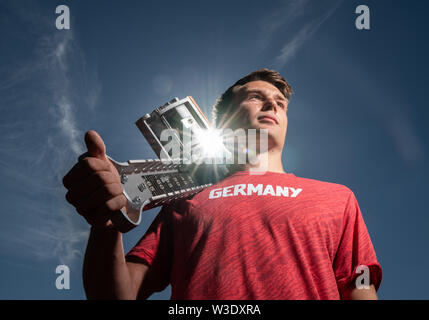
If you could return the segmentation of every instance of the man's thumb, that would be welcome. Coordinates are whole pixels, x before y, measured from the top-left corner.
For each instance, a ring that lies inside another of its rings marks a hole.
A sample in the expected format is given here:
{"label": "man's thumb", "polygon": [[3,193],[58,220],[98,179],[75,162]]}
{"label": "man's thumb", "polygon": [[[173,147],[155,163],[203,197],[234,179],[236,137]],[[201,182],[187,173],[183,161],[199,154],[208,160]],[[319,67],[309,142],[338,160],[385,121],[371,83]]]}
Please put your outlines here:
{"label": "man's thumb", "polygon": [[106,159],[106,150],[105,145],[102,139],[99,134],[95,131],[91,130],[85,133],[85,143],[88,150],[89,156],[94,157],[96,157],[102,159]]}

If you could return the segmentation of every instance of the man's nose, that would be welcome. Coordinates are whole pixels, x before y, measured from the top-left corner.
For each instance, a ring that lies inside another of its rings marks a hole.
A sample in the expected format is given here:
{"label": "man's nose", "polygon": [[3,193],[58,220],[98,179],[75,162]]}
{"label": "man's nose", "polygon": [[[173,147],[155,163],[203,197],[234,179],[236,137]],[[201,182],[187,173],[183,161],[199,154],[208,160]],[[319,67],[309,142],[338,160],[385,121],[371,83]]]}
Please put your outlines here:
{"label": "man's nose", "polygon": [[277,105],[275,101],[276,100],[271,99],[267,99],[264,104],[262,110],[263,111],[273,110],[276,114],[277,110]]}

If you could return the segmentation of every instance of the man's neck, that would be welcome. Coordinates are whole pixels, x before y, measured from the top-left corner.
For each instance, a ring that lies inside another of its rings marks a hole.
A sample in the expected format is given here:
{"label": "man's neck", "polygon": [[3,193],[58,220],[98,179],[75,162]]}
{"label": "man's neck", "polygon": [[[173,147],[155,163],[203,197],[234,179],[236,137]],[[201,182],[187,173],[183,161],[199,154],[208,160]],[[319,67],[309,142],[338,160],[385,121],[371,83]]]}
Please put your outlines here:
{"label": "man's neck", "polygon": [[234,164],[229,166],[230,172],[244,171],[263,172],[272,172],[285,173],[285,169],[284,171],[281,158],[282,150],[274,149],[269,149],[266,153],[257,155],[247,160],[246,164]]}

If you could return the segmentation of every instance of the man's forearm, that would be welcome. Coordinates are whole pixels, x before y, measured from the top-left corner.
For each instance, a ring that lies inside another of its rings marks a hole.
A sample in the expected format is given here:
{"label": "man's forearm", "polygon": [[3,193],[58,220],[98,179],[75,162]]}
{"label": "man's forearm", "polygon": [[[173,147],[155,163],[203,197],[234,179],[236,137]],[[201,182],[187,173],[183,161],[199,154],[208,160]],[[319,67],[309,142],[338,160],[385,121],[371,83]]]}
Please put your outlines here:
{"label": "man's forearm", "polygon": [[121,233],[114,229],[98,228],[91,228],[90,234],[85,255],[83,269],[83,279],[85,291],[88,299],[136,299],[136,291],[133,286],[128,268],[125,259]]}

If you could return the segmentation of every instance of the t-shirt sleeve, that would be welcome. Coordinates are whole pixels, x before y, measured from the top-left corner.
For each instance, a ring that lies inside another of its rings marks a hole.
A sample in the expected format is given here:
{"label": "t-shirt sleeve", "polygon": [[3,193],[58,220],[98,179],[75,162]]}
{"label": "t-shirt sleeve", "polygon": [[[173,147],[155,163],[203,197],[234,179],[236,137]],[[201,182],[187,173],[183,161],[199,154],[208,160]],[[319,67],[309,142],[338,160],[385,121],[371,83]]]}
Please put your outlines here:
{"label": "t-shirt sleeve", "polygon": [[364,269],[369,270],[369,283],[374,285],[377,291],[380,285],[382,277],[382,270],[380,265],[377,260],[376,254],[367,229],[365,224],[356,198],[351,190],[344,210],[343,231],[333,264],[335,274],[340,294],[344,294],[345,292],[355,288],[355,282],[358,277],[363,274]]}
{"label": "t-shirt sleeve", "polygon": [[172,241],[171,214],[171,208],[167,205],[162,207],[160,211],[146,232],[133,248],[125,255],[127,261],[136,263],[143,263],[149,266],[147,277],[148,279],[145,284],[152,292],[161,291],[167,287],[170,282],[171,259],[173,254]]}

